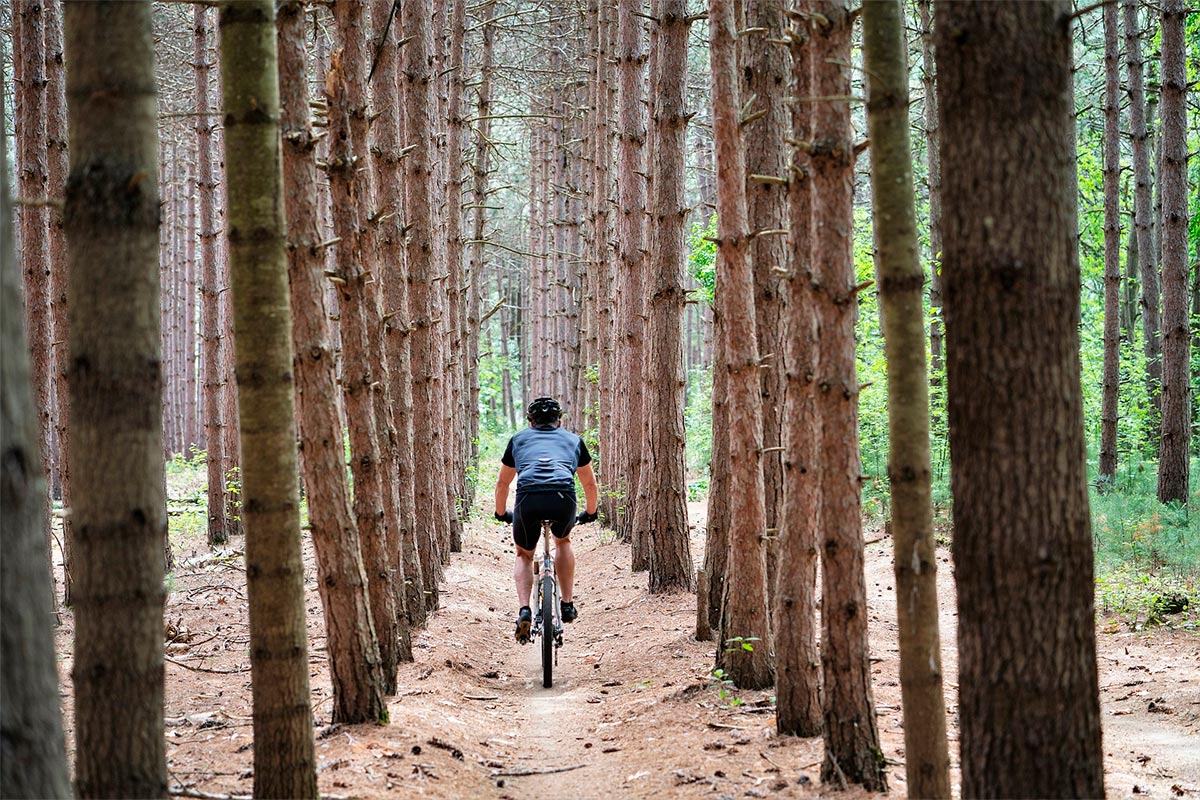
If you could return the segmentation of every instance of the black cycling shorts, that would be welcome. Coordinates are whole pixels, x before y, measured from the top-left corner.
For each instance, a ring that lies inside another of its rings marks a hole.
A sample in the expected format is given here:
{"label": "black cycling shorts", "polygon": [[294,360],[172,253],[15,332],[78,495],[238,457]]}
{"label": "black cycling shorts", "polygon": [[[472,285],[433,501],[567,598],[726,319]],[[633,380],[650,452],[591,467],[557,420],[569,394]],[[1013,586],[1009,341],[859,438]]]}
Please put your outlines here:
{"label": "black cycling shorts", "polygon": [[526,550],[535,550],[541,535],[541,522],[549,519],[552,523],[551,529],[556,539],[568,536],[575,522],[576,500],[573,492],[553,490],[518,494],[514,509],[513,538],[517,546]]}

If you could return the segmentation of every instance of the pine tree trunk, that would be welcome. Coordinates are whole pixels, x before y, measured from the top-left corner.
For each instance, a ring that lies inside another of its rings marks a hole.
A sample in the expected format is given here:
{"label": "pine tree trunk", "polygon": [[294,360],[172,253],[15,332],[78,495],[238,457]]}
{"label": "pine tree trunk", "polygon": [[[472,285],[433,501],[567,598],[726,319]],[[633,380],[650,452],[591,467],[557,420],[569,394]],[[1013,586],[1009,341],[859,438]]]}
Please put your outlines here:
{"label": "pine tree trunk", "polygon": [[1152,221],[1151,156],[1149,144],[1150,133],[1147,125],[1141,33],[1138,15],[1139,3],[1135,0],[1121,0],[1124,19],[1124,32],[1126,60],[1126,78],[1129,103],[1135,189],[1134,196],[1134,225],[1137,235],[1138,273],[1142,288],[1141,307],[1143,343],[1147,366],[1146,382],[1150,408],[1150,430],[1159,427],[1159,396],[1161,381],[1160,300]]}
{"label": "pine tree trunk", "polygon": [[315,200],[317,177],[313,151],[316,143],[310,123],[303,4],[295,0],[279,6],[277,22],[281,98],[285,210],[287,215],[289,285],[295,355],[296,397],[300,421],[301,462],[318,573],[318,588],[325,615],[333,696],[332,720],[348,724],[386,720],[387,714],[379,649],[370,607],[358,529],[352,511],[344,461],[344,433],[337,415],[337,375],[328,337],[327,314],[324,301],[324,259]]}
{"label": "pine tree trunk", "polygon": [[[730,491],[731,467],[729,456],[729,419],[728,392],[729,370],[716,368],[719,357],[714,360],[712,375],[712,410],[711,445],[708,494],[704,572],[708,583],[707,598],[709,626],[716,632],[719,653],[724,644],[721,627],[730,552],[730,510],[732,495]],[[714,309],[714,351],[718,354],[724,353],[725,327],[722,315]]]}
{"label": "pine tree trunk", "polygon": [[651,593],[693,589],[694,570],[690,553],[686,498],[683,371],[682,324],[686,297],[682,281],[686,257],[684,239],[687,211],[684,195],[684,155],[688,117],[685,105],[686,64],[689,26],[685,0],[660,0],[657,11],[659,56],[654,119],[655,149],[652,210],[652,225],[647,292],[647,379],[643,418],[648,430],[646,445],[647,458],[640,481],[647,489],[646,519]]}
{"label": "pine tree trunk", "polygon": [[617,126],[619,144],[617,241],[618,251],[617,287],[618,305],[615,327],[616,367],[621,385],[619,418],[623,421],[618,443],[619,452],[613,454],[613,489],[619,493],[621,510],[617,526],[618,533],[626,541],[633,539],[633,522],[645,418],[643,412],[643,373],[645,338],[643,311],[645,264],[645,224],[647,200],[646,165],[644,151],[646,140],[644,66],[647,56],[639,0],[617,0],[618,29],[616,52],[620,102]]}
{"label": "pine tree trunk", "polygon": [[445,507],[446,469],[441,431],[442,408],[440,398],[441,371],[437,324],[441,312],[433,279],[438,278],[434,240],[437,235],[432,205],[434,144],[431,111],[436,110],[433,65],[433,37],[429,0],[413,0],[402,5],[401,28],[409,39],[403,50],[405,107],[404,140],[411,149],[405,158],[407,247],[409,292],[408,329],[412,355],[414,462],[415,529],[418,534],[427,610],[439,607],[438,582],[442,574],[440,543],[449,538]]}
{"label": "pine tree trunk", "polygon": [[[385,693],[394,693],[399,640],[397,609],[383,499],[388,472],[380,450],[379,424],[371,388],[374,381],[370,357],[368,295],[366,289],[365,248],[357,198],[362,178],[358,172],[349,119],[349,109],[345,98],[347,81],[343,68],[341,47],[333,55],[325,83],[331,145],[327,160],[332,203],[335,262],[332,279],[339,291],[339,321],[343,344],[342,386],[347,412],[353,486],[353,503],[368,581],[372,617],[378,637]],[[366,43],[343,31],[343,43],[361,47]]]}
{"label": "pine tree trunk", "polygon": [[948,799],[951,795],[938,613],[936,544],[933,530],[928,383],[924,344],[923,271],[919,259],[909,131],[908,69],[902,5],[894,0],[868,0],[863,7],[863,48],[869,95],[867,110],[872,163],[871,178],[880,304],[888,368],[889,484],[891,495],[907,787],[910,797]]}
{"label": "pine tree trunk", "polygon": [[194,59],[195,79],[200,248],[201,335],[203,363],[203,386],[207,480],[207,542],[211,548],[227,543],[230,532],[227,516],[225,437],[225,404],[222,397],[223,369],[223,346],[219,305],[218,222],[216,210],[216,177],[213,164],[213,131],[219,117],[209,103],[210,70],[212,65],[208,41],[211,25],[208,8],[199,4],[193,9],[195,38]]}
{"label": "pine tree trunk", "polygon": [[300,527],[294,393],[279,125],[280,116],[274,5],[270,0],[249,0],[219,9],[227,187],[227,226],[234,324],[241,457],[242,511],[248,583],[254,718],[254,793],[256,797],[317,797],[308,665]]}
{"label": "pine tree trunk", "polygon": [[[469,448],[468,467],[474,471],[479,464],[479,419],[480,385],[479,374],[480,340],[482,335],[480,306],[486,282],[484,253],[490,164],[492,89],[496,7],[499,0],[490,0],[480,9],[482,30],[479,60],[479,81],[476,87],[476,114],[474,148],[472,164],[471,238],[469,249],[466,352],[467,416]],[[475,486],[473,481],[469,486],[468,507],[474,507]],[[503,393],[509,389],[507,382],[501,388]]]}
{"label": "pine tree trunk", "polygon": [[[0,503],[6,519],[0,533],[4,556],[0,561],[0,605],[4,610],[4,625],[0,627],[0,650],[5,654],[0,664],[0,795],[6,797],[67,798],[72,796],[67,767],[51,615],[54,610],[53,586],[45,537],[49,524],[44,472],[41,467],[30,364],[23,323],[20,270],[14,251],[7,157],[0,158],[0,451],[6,455],[0,465]],[[0,125],[0,154],[9,152],[6,131]],[[7,106],[7,85],[0,80],[0,107]]]}
{"label": "pine tree trunk", "polygon": [[1182,0],[1164,0],[1161,12],[1162,52],[1162,121],[1160,182],[1162,199],[1161,230],[1161,262],[1163,283],[1161,432],[1158,483],[1159,502],[1187,502],[1189,483],[1190,403],[1189,393],[1190,347],[1188,282],[1187,87],[1187,46],[1185,42],[1185,9]]}
{"label": "pine tree trunk", "polygon": [[68,110],[71,132],[70,169],[64,213],[68,245],[70,337],[68,342],[73,513],[76,534],[74,679],[76,747],[76,793],[81,797],[167,797],[167,776],[163,722],[163,546],[167,525],[161,418],[162,391],[158,246],[159,222],[157,108],[150,3],[129,3],[112,6],[71,2],[64,8]]}
{"label": "pine tree trunk", "polygon": [[[372,163],[376,178],[376,206],[380,211],[376,236],[377,253],[375,272],[381,277],[383,309],[382,326],[384,357],[389,373],[387,390],[395,435],[394,448],[395,464],[392,481],[396,495],[396,534],[390,542],[394,557],[399,559],[396,574],[405,576],[393,589],[404,594],[396,599],[397,610],[403,608],[409,628],[424,626],[426,618],[423,571],[414,523],[413,427],[412,412],[411,353],[407,336],[408,303],[407,280],[402,226],[403,190],[399,115],[387,113],[379,116],[372,125]],[[377,108],[402,108],[396,48],[398,19],[393,18],[386,44],[378,52],[373,81],[373,99]],[[376,48],[395,6],[388,0],[374,0],[370,5]]]}
{"label": "pine tree trunk", "polygon": [[[62,205],[69,171],[67,140],[67,119],[62,9],[61,0],[47,0],[45,8],[46,65],[48,86],[46,100],[48,159],[48,197],[60,203],[50,208],[49,244],[50,296],[53,333],[53,384],[56,414],[55,427],[60,495],[63,509],[71,508],[71,485],[69,464],[65,455],[69,448],[70,431],[67,423],[69,416],[69,401],[67,343],[69,337],[67,256]],[[72,604],[73,526],[69,512],[62,517],[62,537],[64,572],[63,603],[68,606]]]}
{"label": "pine tree trunk", "polygon": [[[750,122],[743,127],[744,139],[748,228],[740,233],[783,230],[787,211],[786,187],[781,183],[787,168],[784,144],[788,122],[785,99],[789,68],[787,51],[777,43],[783,37],[784,7],[774,0],[748,0],[745,5],[745,28],[757,30],[743,37],[740,62],[742,79],[741,93]],[[783,504],[782,418],[784,407],[783,331],[781,326],[784,288],[781,277],[789,257],[786,239],[779,235],[753,236],[747,243],[747,252],[754,274],[756,327],[761,380],[762,442],[762,463],[769,595],[774,594],[778,562],[779,522]]]}
{"label": "pine tree trunk", "polygon": [[468,417],[477,415],[476,409],[466,409],[464,389],[466,384],[465,357],[466,321],[463,228],[464,140],[466,129],[464,118],[465,75],[464,70],[467,0],[446,0],[452,3],[448,21],[448,93],[446,145],[448,152],[446,160],[445,204],[446,248],[449,339],[446,347],[448,356],[446,378],[448,395],[446,447],[450,495],[449,500],[450,552],[461,552],[463,545],[463,520],[468,510],[465,485]]}
{"label": "pine tree trunk", "polygon": [[924,112],[923,127],[924,131],[929,212],[930,272],[930,368],[934,385],[940,383],[944,369],[944,338],[942,320],[942,227],[940,137],[935,81],[932,0],[917,0],[921,27],[922,81]]}
{"label": "pine tree trunk", "polygon": [[1124,283],[1122,297],[1122,338],[1130,346],[1134,345],[1136,336],[1135,327],[1137,323],[1139,287],[1138,274],[1138,234],[1136,228],[1132,223],[1133,214],[1131,209],[1129,215],[1131,223],[1127,228],[1125,254]]}
{"label": "pine tree trunk", "polygon": [[51,373],[50,260],[49,210],[45,203],[49,189],[46,107],[47,93],[45,33],[45,0],[14,0],[11,9],[14,47],[17,196],[21,203],[17,219],[21,246],[19,253],[24,279],[25,318],[30,354],[35,407],[39,425],[38,434],[40,462],[48,477],[52,474],[53,453],[50,446],[52,433]]}
{"label": "pine tree trunk", "polygon": [[[746,164],[741,133],[737,46],[737,25],[731,0],[711,0],[709,12],[714,142],[716,151],[719,234],[715,298],[727,329],[745,333],[726,337],[714,369],[728,371],[728,401],[738,412],[728,418],[730,477],[730,549],[737,556],[729,558],[718,663],[730,680],[742,688],[765,688],[774,682],[768,607],[763,466],[763,382],[760,376],[757,337],[748,334],[756,329],[756,300],[762,300],[762,283],[752,261],[747,207]],[[662,104],[660,113],[671,106]]]}
{"label": "pine tree trunk", "polygon": [[1094,629],[1093,563],[1079,366],[1080,278],[1076,237],[1075,134],[1068,2],[946,3],[937,7],[938,96],[943,122],[946,317],[955,564],[958,592],[961,755],[964,797],[1102,797],[1104,793]]}
{"label": "pine tree trunk", "polygon": [[822,500],[822,654],[825,757],[821,779],[861,783],[870,791],[886,790],[886,776],[877,732],[870,677],[860,491],[861,468],[857,430],[858,383],[856,373],[854,327],[856,296],[850,231],[853,227],[853,148],[849,102],[841,99],[851,94],[850,74],[852,22],[845,0],[816,0],[812,8],[822,19],[813,28],[813,96],[830,99],[814,103],[812,145],[815,288],[820,332],[817,407],[822,419],[820,481]]}
{"label": "pine tree trunk", "polygon": [[1105,77],[1104,136],[1104,347],[1101,434],[1098,471],[1098,485],[1103,492],[1111,487],[1117,469],[1117,445],[1120,335],[1120,232],[1119,205],[1120,135],[1119,109],[1120,97],[1118,7],[1110,3],[1103,11]]}
{"label": "pine tree trunk", "polygon": [[[818,555],[817,546],[821,509],[818,466],[821,421],[816,408],[816,375],[818,351],[816,306],[813,291],[813,199],[809,153],[795,143],[788,176],[789,244],[791,249],[785,306],[785,405],[783,421],[784,506],[779,520],[780,560],[774,605],[774,644],[776,660],[777,731],[784,735],[815,736],[821,732],[822,716],[820,693],[821,663],[816,641],[816,586]],[[796,143],[810,141],[813,104],[802,99],[812,95],[812,49],[806,23],[798,22],[788,32],[791,43],[791,140]]]}

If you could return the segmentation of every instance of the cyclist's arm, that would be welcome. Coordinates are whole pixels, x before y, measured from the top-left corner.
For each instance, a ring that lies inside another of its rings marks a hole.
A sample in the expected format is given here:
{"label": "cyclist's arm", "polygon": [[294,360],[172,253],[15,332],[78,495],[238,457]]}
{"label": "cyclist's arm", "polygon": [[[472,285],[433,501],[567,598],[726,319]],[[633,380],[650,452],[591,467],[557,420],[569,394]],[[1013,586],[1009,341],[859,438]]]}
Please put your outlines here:
{"label": "cyclist's arm", "polygon": [[507,500],[510,486],[513,480],[517,475],[517,471],[515,468],[502,464],[500,468],[499,475],[495,491],[495,513],[502,516],[507,510]]}
{"label": "cyclist's arm", "polygon": [[598,488],[592,465],[590,463],[577,468],[577,475],[584,490],[586,500],[585,511],[590,514],[596,513],[598,504]]}

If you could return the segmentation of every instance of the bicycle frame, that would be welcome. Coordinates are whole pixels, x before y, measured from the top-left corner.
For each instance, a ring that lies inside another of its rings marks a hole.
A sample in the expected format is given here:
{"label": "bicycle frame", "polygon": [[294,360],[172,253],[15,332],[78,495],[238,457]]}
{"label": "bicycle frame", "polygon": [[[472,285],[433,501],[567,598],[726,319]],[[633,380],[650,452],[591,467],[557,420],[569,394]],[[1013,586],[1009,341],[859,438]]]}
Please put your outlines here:
{"label": "bicycle frame", "polygon": [[[539,570],[537,561],[534,565],[535,575],[539,575],[537,586],[536,612],[531,635],[542,636],[543,686],[548,689],[552,684],[552,671],[557,662],[557,651],[562,645],[563,626],[561,619],[559,589],[554,568],[554,560],[551,554],[550,539],[553,535],[550,521],[542,521],[543,551]],[[544,619],[544,611],[547,606],[545,599],[549,597],[549,619]]]}

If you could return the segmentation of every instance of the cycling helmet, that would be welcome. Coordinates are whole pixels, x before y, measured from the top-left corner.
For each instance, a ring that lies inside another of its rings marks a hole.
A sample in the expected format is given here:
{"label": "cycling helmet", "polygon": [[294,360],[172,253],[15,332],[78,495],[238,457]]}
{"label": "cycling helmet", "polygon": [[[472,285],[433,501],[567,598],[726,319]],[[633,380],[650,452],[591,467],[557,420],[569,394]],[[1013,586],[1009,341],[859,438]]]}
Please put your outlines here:
{"label": "cycling helmet", "polygon": [[557,421],[562,415],[562,409],[558,401],[550,397],[540,397],[535,399],[528,405],[526,415],[529,420],[535,424],[551,424]]}

